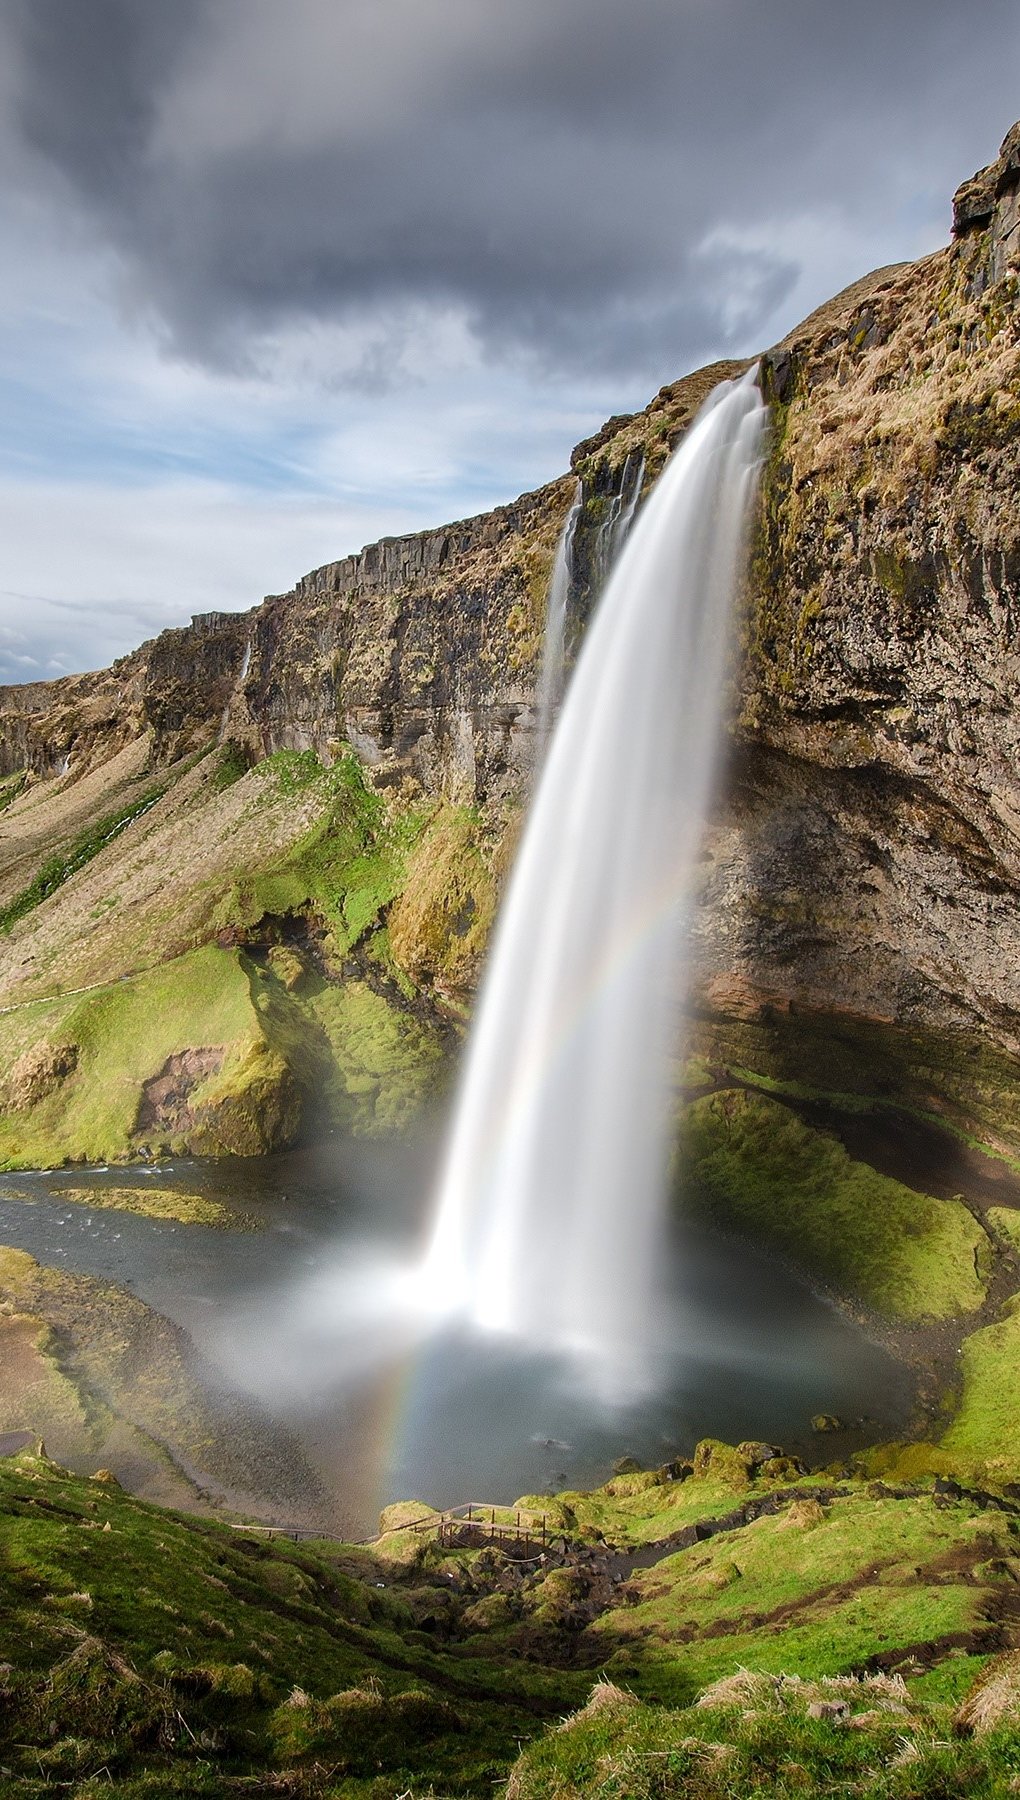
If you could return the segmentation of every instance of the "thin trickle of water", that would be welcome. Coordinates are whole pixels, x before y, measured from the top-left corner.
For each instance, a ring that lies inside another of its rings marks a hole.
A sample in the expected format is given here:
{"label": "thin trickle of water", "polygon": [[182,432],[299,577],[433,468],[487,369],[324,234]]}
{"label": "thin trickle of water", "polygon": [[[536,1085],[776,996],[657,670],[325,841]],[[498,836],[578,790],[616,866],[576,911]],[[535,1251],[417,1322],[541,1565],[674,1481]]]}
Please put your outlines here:
{"label": "thin trickle of water", "polygon": [[233,697],[242,691],[250,667],[252,656],[252,638],[250,634],[242,657],[242,661],[231,696],[224,707],[220,722],[217,741],[222,742],[228,726]]}
{"label": "thin trickle of water", "polygon": [[640,451],[634,476],[630,483],[625,482],[621,490],[619,509],[613,528],[610,551],[613,561],[619,555],[629,534],[640,497],[644,477],[645,465],[644,453]]}
{"label": "thin trickle of water", "polygon": [[598,531],[594,559],[597,593],[603,589],[627,538],[641,494],[645,464],[644,451],[631,451],[627,455],[620,474],[620,488],[609,499],[605,514]]}
{"label": "thin trickle of water", "polygon": [[548,1350],[577,1353],[605,1387],[622,1389],[642,1378],[655,1329],[658,1265],[671,1129],[670,1056],[675,1051],[684,985],[682,954],[686,905],[723,741],[723,691],[733,594],[738,581],[765,413],[752,375],[717,389],[675,453],[636,522],[590,626],[559,718],[499,922],[471,1038],[420,1286],[436,1313],[518,1336]]}
{"label": "thin trickle of water", "polygon": [[582,487],[578,481],[575,497],[567,516],[557,544],[550,578],[541,668],[536,697],[536,727],[539,760],[544,753],[552,727],[554,713],[561,699],[564,685],[566,618],[573,571],[573,544],[582,505]]}

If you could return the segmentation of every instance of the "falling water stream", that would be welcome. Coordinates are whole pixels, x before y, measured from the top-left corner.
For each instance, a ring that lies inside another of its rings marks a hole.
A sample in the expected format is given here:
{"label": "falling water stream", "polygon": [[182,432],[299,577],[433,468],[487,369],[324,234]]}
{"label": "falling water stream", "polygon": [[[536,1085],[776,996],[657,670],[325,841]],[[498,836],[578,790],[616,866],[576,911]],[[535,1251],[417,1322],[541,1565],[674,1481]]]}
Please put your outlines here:
{"label": "falling water stream", "polygon": [[738,582],[765,412],[751,373],[716,390],[660,476],[609,578],[566,695],[503,908],[474,1026],[423,1273],[426,1295],[437,1313],[579,1358],[607,1389],[640,1385],[656,1327],[659,1244],[671,1133],[669,1070],[683,997],[682,951],[686,905],[723,741],[723,692],[734,590]]}
{"label": "falling water stream", "polygon": [[582,504],[581,486],[578,482],[577,491],[557,543],[550,579],[541,666],[536,698],[538,760],[543,756],[550,735],[555,711],[562,696],[565,668],[566,622],[573,566],[573,544]]}

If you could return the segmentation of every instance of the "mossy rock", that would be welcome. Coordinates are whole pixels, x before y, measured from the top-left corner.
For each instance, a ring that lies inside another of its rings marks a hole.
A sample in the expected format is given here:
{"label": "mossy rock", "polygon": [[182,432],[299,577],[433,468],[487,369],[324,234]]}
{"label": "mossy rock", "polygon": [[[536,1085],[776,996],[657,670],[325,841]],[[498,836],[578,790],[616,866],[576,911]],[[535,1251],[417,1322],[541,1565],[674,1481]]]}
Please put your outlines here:
{"label": "mossy rock", "polygon": [[986,1278],[977,1271],[987,1260],[988,1237],[961,1202],[921,1194],[851,1158],[834,1135],[806,1126],[789,1107],[763,1095],[733,1088],[694,1101],[685,1110],[686,1169],[682,1204],[692,1212],[761,1244],[780,1249],[807,1273],[885,1317],[910,1322],[949,1318],[977,1310],[984,1297]]}
{"label": "mossy rock", "polygon": [[484,1596],[465,1609],[461,1621],[464,1630],[469,1634],[478,1633],[497,1632],[509,1626],[516,1618],[519,1610],[507,1594],[500,1592],[494,1592]]}
{"label": "mossy rock", "polygon": [[709,1480],[731,1487],[737,1492],[749,1487],[751,1480],[752,1464],[732,1446],[715,1439],[702,1439],[696,1447],[693,1462],[694,1479]]}

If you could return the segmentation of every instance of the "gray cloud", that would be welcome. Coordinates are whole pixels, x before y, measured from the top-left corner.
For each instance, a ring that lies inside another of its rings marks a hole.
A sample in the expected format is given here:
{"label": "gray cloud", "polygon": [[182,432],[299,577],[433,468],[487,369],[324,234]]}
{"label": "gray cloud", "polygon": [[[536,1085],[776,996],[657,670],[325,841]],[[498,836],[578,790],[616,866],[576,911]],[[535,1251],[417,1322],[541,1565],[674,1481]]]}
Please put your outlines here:
{"label": "gray cloud", "polygon": [[835,219],[851,247],[880,260],[936,240],[955,183],[993,155],[1018,106],[1015,86],[1020,20],[1013,0],[862,0],[853,8],[811,0],[563,0],[172,0],[11,0],[6,15],[14,124],[37,172],[91,215],[97,233],[120,254],[132,299],[149,308],[174,352],[218,366],[241,366],[263,336],[296,321],[397,317],[401,305],[460,309],[489,356],[531,360],[555,373],[600,368],[659,380],[722,348],[754,345],[814,256],[812,220]]}

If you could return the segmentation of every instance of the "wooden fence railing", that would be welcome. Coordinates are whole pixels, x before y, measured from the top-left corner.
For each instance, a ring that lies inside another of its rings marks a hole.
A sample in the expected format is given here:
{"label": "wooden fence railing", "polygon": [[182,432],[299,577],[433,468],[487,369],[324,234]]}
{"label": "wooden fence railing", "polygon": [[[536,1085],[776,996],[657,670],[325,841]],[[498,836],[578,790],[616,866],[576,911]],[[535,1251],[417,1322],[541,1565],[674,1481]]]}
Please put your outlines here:
{"label": "wooden fence railing", "polygon": [[[508,1509],[470,1502],[413,1520],[397,1528],[425,1536],[434,1535],[441,1546],[465,1547],[483,1542],[498,1544],[533,1545],[541,1551],[547,1550],[563,1534],[549,1531],[547,1514],[537,1517],[517,1509],[507,1518]],[[230,1529],[271,1539],[282,1538],[296,1542],[306,1539],[327,1539],[330,1534],[314,1527],[234,1523]],[[380,1540],[374,1536],[357,1542],[370,1545]]]}

